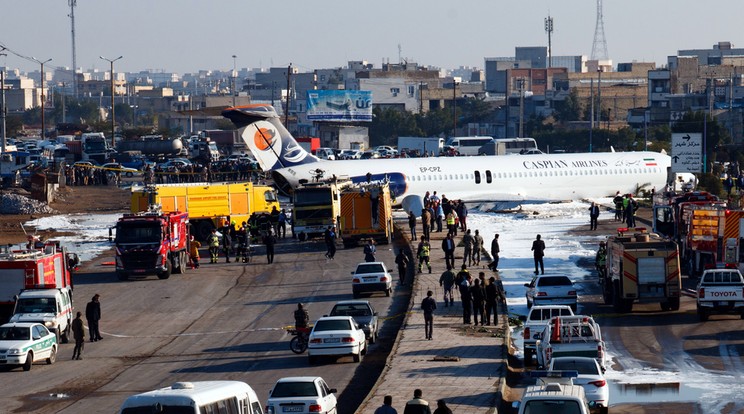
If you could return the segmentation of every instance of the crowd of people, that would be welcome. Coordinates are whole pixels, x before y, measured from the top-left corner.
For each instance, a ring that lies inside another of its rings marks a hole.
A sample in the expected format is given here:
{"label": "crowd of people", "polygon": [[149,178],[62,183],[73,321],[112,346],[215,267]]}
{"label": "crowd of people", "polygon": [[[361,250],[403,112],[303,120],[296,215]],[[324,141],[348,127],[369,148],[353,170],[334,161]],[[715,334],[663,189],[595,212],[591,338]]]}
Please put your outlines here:
{"label": "crowd of people", "polygon": [[159,184],[168,183],[206,182],[223,181],[258,181],[262,176],[261,170],[253,163],[233,161],[219,161],[205,164],[195,163],[179,165],[177,164],[168,165],[158,164],[153,167],[148,165],[144,172],[146,183],[155,183]]}

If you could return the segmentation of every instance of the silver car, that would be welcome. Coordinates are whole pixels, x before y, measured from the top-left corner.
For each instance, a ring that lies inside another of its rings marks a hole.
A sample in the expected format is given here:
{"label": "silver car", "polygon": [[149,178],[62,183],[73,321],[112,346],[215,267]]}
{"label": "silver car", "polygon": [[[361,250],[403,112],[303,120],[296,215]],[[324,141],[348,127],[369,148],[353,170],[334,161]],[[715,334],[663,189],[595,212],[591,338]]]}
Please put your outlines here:
{"label": "silver car", "polygon": [[378,335],[378,314],[368,300],[351,300],[349,301],[342,301],[335,304],[331,311],[329,316],[351,316],[364,331],[370,343],[375,343]]}

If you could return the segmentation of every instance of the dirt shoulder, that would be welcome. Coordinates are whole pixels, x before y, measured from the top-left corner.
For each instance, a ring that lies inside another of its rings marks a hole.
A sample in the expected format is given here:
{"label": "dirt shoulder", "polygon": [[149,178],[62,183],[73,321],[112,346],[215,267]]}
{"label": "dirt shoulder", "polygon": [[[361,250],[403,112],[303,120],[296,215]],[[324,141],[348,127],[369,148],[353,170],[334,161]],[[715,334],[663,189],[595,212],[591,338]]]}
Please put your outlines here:
{"label": "dirt shoulder", "polygon": [[[20,225],[37,218],[60,214],[70,214],[112,212],[125,212],[130,210],[130,190],[107,186],[86,186],[84,187],[67,187],[59,191],[54,202],[49,205],[58,213],[50,214],[18,214],[12,215],[0,214],[0,244],[13,244],[26,242],[26,235]],[[37,233],[45,239],[52,238],[62,233],[51,231],[43,231]],[[26,232],[33,232],[35,229],[26,226]]]}

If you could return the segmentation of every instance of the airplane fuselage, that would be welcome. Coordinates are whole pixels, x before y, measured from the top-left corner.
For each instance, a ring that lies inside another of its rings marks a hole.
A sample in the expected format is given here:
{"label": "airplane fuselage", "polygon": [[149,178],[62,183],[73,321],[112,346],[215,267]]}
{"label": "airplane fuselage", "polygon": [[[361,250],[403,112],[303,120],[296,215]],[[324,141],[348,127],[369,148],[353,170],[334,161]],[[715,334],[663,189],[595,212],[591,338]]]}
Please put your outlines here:
{"label": "airplane fuselage", "polygon": [[448,198],[466,201],[557,201],[601,197],[613,195],[618,191],[622,193],[633,193],[641,186],[660,189],[667,183],[667,169],[670,164],[670,156],[653,152],[625,152],[621,153],[598,153],[448,157],[328,161],[289,167],[275,170],[275,177],[278,173],[293,187],[299,185],[301,180],[312,181],[318,169],[323,171],[323,178],[338,177],[348,177],[355,181],[365,181],[369,172],[372,180],[388,179],[391,184],[391,189],[398,201],[412,195],[422,196],[428,190],[446,194]]}

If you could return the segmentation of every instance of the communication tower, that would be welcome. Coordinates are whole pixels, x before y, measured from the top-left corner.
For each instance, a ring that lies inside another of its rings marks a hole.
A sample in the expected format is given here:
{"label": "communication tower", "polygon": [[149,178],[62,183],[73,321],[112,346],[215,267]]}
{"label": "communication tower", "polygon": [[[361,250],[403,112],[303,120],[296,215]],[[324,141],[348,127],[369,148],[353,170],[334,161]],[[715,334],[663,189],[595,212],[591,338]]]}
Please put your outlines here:
{"label": "communication tower", "polygon": [[591,56],[591,60],[604,60],[608,59],[607,43],[605,38],[602,7],[603,0],[596,0],[597,6],[597,10],[595,30]]}

